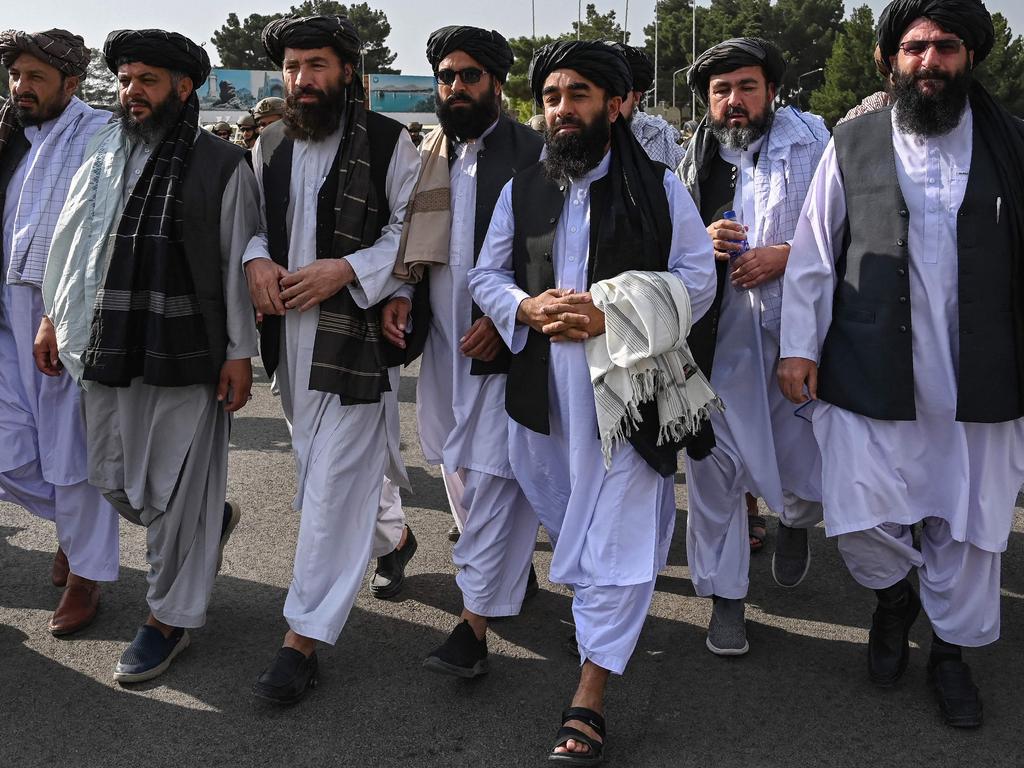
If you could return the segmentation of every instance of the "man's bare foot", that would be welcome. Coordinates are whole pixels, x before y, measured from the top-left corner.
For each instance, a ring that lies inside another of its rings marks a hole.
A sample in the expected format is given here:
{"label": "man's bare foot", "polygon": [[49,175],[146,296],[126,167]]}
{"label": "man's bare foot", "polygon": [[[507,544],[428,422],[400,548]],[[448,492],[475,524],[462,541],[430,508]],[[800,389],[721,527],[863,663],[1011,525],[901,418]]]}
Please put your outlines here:
{"label": "man's bare foot", "polygon": [[[605,688],[609,674],[608,670],[599,667],[588,660],[581,669],[581,677],[579,685],[572,701],[571,707],[583,707],[594,711],[603,716],[603,702]],[[564,746],[555,747],[554,752],[558,754],[568,753],[579,754],[587,754],[590,750],[590,746],[584,742],[573,739],[569,739]],[[562,724],[564,726],[578,729],[596,742],[603,744],[603,738],[599,735],[587,724],[578,720],[569,720]]]}
{"label": "man's bare foot", "polygon": [[316,649],[317,640],[304,636],[289,630],[286,634],[284,641],[283,646],[294,649],[300,652],[308,658]]}

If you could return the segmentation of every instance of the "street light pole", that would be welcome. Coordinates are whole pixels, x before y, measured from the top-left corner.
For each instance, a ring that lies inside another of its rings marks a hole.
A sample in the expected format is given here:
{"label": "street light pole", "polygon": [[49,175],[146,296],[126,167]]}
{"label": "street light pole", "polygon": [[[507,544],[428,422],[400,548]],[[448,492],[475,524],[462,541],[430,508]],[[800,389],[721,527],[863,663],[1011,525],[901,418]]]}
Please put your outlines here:
{"label": "street light pole", "polygon": [[623,44],[626,44],[628,40],[628,24],[629,4],[629,0],[625,0],[625,8],[623,24]]}
{"label": "street light pole", "polygon": [[818,68],[799,75],[797,79],[797,86],[798,108],[803,110],[803,88],[800,82],[806,77],[824,72],[824,68]]}
{"label": "street light pole", "polygon": [[675,90],[676,88],[676,76],[681,72],[683,72],[688,68],[684,67],[674,71],[672,75],[672,106],[675,110],[676,102]]}
{"label": "street light pole", "polygon": [[655,35],[654,78],[654,105],[656,109],[658,105],[658,74],[659,52],[659,1],[655,0]]}
{"label": "street light pole", "polygon": [[[696,50],[696,16],[697,0],[691,0],[692,37],[691,46],[691,66],[695,60],[697,55]],[[691,91],[691,120],[696,120],[696,96],[695,92]]]}

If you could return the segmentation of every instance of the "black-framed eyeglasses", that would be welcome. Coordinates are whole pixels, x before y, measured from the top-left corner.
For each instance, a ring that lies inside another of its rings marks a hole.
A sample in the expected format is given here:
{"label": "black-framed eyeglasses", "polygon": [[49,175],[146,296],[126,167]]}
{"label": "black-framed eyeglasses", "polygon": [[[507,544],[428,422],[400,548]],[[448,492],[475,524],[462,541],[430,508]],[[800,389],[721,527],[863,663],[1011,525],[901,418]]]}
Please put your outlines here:
{"label": "black-framed eyeglasses", "polygon": [[227,138],[231,136],[231,132],[229,131],[215,131],[214,133],[218,136],[223,138]]}
{"label": "black-framed eyeglasses", "polygon": [[240,128],[240,132],[243,133],[250,133],[255,131],[257,129],[253,126],[251,127],[244,127]]}
{"label": "black-framed eyeglasses", "polygon": [[479,82],[485,71],[475,67],[468,67],[460,70],[446,69],[438,70],[436,74],[437,80],[447,86],[452,86],[457,76],[465,84],[471,85]]}
{"label": "black-framed eyeglasses", "polygon": [[944,56],[954,55],[960,52],[965,42],[960,39],[951,38],[949,39],[927,40],[918,40],[908,41],[900,44],[899,47],[905,55],[916,57],[923,57],[930,47],[934,47],[938,54]]}

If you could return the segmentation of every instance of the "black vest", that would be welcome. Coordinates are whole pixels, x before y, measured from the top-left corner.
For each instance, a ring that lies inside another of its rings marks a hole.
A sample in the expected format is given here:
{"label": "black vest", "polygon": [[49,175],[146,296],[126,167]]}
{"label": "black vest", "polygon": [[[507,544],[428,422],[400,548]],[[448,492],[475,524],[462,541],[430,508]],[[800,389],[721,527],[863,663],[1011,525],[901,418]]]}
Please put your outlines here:
{"label": "black vest", "polygon": [[[569,184],[552,182],[544,173],[542,162],[536,164],[514,176],[512,188],[513,234],[513,259],[516,284],[533,297],[555,286],[553,259],[554,238],[569,188]],[[524,350],[511,357],[506,385],[506,410],[511,418],[535,432],[550,435],[548,383],[550,338],[530,328]],[[600,218],[606,207],[609,184],[607,175],[590,185],[591,226],[587,278],[587,286],[630,270],[667,271],[667,260],[646,259],[641,249],[632,250],[620,249],[614,262],[602,263],[595,257]],[[663,476],[671,476],[677,470],[677,455],[682,443],[657,444],[659,425],[656,403],[650,402],[640,406],[642,421],[629,437],[629,441],[646,462]],[[649,160],[656,173],[663,174],[666,166]]]}
{"label": "black vest", "polygon": [[221,239],[222,203],[225,189],[235,172],[251,173],[244,165],[244,150],[205,131],[200,131],[189,154],[182,186],[183,208],[182,212],[184,248],[201,310],[210,350],[211,382],[217,382],[225,359],[228,341],[227,332],[227,313],[224,295],[223,260],[229,256],[222,253]]}
{"label": "black vest", "polygon": [[[890,108],[836,126],[835,139],[837,158],[844,181],[847,216],[842,252],[836,264],[838,282],[833,301],[833,319],[822,350],[817,392],[822,400],[870,418],[895,421],[916,419],[914,383],[908,240],[909,214],[897,180]],[[996,223],[996,199],[1001,193],[994,158],[975,131],[967,188],[957,216],[959,366],[957,373],[957,421],[990,423],[1012,420],[1024,415],[1017,364],[1011,293],[1011,246],[1009,216],[1003,214]]]}
{"label": "black vest", "polygon": [[[287,214],[289,201],[294,141],[286,136],[284,122],[278,121],[265,128],[261,135],[262,173],[269,253],[274,262],[288,269],[289,240]],[[366,114],[370,159],[370,170],[381,232],[388,223],[392,213],[386,193],[388,169],[403,127],[400,123],[369,110]],[[335,222],[334,210],[338,188],[339,176],[336,156],[332,169],[319,190],[315,215],[317,259],[328,258],[331,252]],[[281,316],[264,315],[260,330],[261,356],[268,375],[272,375],[279,361]],[[388,366],[403,363],[405,352],[384,342],[383,346]],[[340,145],[339,156],[343,149]]]}

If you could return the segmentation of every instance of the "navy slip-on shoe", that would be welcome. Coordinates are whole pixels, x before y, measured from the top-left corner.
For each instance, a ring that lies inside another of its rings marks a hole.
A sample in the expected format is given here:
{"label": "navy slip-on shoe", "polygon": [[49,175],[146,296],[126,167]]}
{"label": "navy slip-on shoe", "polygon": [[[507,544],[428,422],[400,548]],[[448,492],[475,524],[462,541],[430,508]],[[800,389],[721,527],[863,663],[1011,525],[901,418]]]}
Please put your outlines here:
{"label": "navy slip-on shoe", "polygon": [[295,704],[305,697],[309,690],[316,687],[318,682],[318,659],[315,651],[308,657],[299,651],[289,647],[282,647],[278,651],[274,659],[260,676],[254,685],[253,692],[257,698],[276,704],[285,705]]}
{"label": "navy slip-on shoe", "polygon": [[120,683],[133,683],[146,681],[154,678],[166,671],[173,659],[189,645],[190,640],[188,632],[182,628],[175,628],[167,639],[158,628],[144,624],[138,631],[133,641],[124,651],[114,670],[114,679]]}

